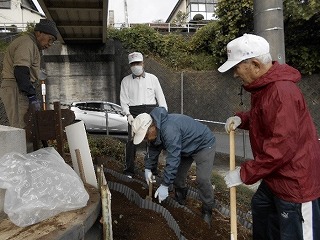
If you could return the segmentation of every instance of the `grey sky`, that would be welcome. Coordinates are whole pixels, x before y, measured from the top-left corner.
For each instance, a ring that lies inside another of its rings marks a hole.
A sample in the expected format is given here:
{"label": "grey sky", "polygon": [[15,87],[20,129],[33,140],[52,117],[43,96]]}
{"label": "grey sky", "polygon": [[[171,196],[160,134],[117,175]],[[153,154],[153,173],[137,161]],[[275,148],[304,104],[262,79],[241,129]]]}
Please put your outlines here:
{"label": "grey sky", "polygon": [[[178,0],[127,0],[128,20],[129,23],[148,23],[152,22],[156,20],[161,20],[166,21],[172,11]],[[114,18],[115,24],[120,24],[125,22],[124,5],[124,0],[109,0],[109,10],[114,10]],[[39,10],[43,11],[42,10],[37,1],[38,0],[32,0],[35,4]]]}
{"label": "grey sky", "polygon": [[[128,18],[128,23],[149,23],[160,19],[166,21],[174,7],[179,0],[127,0]],[[124,6],[124,0],[109,0],[109,10],[114,10],[114,19],[115,23],[125,23]]]}

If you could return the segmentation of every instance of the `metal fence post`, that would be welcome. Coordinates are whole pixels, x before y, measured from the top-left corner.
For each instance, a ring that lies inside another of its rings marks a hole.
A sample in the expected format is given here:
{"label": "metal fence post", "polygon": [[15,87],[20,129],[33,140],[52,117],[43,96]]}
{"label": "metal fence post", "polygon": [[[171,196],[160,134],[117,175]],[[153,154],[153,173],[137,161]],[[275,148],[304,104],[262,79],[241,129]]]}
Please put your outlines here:
{"label": "metal fence post", "polygon": [[109,135],[108,124],[108,111],[109,110],[105,109],[105,113],[106,123],[106,134]]}
{"label": "metal fence post", "polygon": [[184,107],[183,103],[184,99],[183,99],[184,97],[183,92],[184,88],[183,90],[184,84],[184,75],[182,71],[181,74],[181,114],[185,113],[184,112]]}

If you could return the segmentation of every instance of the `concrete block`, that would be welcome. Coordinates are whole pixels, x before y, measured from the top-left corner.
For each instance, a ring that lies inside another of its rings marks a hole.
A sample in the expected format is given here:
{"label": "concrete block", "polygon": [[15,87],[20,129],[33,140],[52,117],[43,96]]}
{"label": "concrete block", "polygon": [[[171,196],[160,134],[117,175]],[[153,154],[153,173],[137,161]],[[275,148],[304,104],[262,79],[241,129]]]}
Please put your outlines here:
{"label": "concrete block", "polygon": [[0,158],[4,155],[11,152],[17,152],[22,154],[26,154],[27,153],[26,144],[26,134],[24,129],[17,128],[6,126],[0,125],[0,137],[1,141],[0,150]]}
{"label": "concrete block", "polygon": [[[27,153],[26,144],[26,137],[25,130],[23,129],[0,125],[0,142],[1,140],[0,149],[0,158],[4,156],[6,154],[12,152],[17,152],[22,154],[26,154]],[[4,201],[5,191],[4,189],[0,189],[0,218],[2,218],[4,214],[3,209],[4,205]]]}

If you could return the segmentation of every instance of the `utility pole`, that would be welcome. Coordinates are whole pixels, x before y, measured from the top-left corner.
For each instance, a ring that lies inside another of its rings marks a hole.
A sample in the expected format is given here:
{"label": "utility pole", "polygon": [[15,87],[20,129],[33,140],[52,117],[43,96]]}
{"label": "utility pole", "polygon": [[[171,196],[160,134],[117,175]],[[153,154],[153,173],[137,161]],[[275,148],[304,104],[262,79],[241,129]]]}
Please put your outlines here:
{"label": "utility pole", "polygon": [[128,19],[127,3],[127,0],[124,0],[124,7],[125,21],[125,27],[128,27],[129,26]]}
{"label": "utility pole", "polygon": [[270,52],[273,60],[277,61],[281,64],[285,63],[285,50],[284,35],[283,12],[283,5],[282,0],[270,0],[264,1],[258,0],[254,0],[254,30],[255,34],[265,38],[269,42],[270,46]]}

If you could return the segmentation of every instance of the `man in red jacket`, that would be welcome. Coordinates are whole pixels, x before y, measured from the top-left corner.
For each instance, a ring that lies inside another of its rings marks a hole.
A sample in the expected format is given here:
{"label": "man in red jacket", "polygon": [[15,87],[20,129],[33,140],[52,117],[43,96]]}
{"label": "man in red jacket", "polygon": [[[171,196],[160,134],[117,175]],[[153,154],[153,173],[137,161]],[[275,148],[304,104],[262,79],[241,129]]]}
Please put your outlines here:
{"label": "man in red jacket", "polygon": [[269,51],[269,43],[262,37],[250,34],[246,34],[227,43],[228,59],[218,70],[223,73],[233,67],[234,76],[242,81],[244,89],[251,93],[251,109],[247,112],[240,112],[227,119],[225,127],[228,133],[238,127],[249,131],[250,140],[254,159],[246,161],[239,167],[227,173],[225,180],[228,187],[236,186],[242,183],[252,184],[262,180],[260,185],[253,197],[251,202],[253,221],[253,239],[258,240],[270,239],[293,240],[305,240],[320,239],[320,231],[318,226],[320,221],[320,146],[314,124],[303,96],[296,83],[302,78],[299,71],[287,65],[272,61]]}

